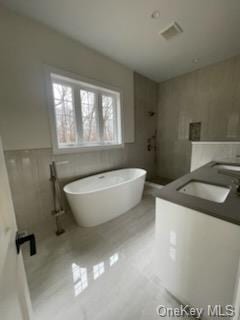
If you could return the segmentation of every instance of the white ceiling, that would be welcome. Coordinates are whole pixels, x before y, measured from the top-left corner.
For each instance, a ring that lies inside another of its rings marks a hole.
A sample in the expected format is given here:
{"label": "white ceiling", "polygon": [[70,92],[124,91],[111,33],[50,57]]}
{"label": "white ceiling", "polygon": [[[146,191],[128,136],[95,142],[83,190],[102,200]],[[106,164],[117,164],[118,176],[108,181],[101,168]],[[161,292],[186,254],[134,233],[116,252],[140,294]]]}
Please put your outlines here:
{"label": "white ceiling", "polygon": [[[31,17],[69,36],[140,73],[158,81],[162,81],[224,59],[240,53],[240,0],[0,0],[3,4],[17,12]],[[184,32],[177,37],[169,41],[164,40],[158,32],[174,21],[178,22]],[[160,10],[160,18],[155,20],[150,17],[154,10]],[[192,63],[195,58],[200,59],[197,64]]]}

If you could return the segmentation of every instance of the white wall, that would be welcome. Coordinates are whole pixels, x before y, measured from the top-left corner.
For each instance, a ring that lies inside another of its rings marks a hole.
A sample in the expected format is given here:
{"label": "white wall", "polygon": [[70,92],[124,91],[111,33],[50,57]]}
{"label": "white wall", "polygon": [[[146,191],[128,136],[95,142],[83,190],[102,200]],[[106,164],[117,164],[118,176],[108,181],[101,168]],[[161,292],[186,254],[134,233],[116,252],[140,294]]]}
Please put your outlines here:
{"label": "white wall", "polygon": [[44,65],[49,65],[64,70],[120,88],[123,93],[124,121],[124,130],[125,142],[134,142],[134,131],[133,72],[129,69],[96,52],[89,49],[65,36],[58,33],[51,29],[29,19],[15,14],[0,6],[0,85],[0,134],[2,137],[4,149],[7,150],[47,148],[51,147],[49,123],[45,90],[45,82]]}

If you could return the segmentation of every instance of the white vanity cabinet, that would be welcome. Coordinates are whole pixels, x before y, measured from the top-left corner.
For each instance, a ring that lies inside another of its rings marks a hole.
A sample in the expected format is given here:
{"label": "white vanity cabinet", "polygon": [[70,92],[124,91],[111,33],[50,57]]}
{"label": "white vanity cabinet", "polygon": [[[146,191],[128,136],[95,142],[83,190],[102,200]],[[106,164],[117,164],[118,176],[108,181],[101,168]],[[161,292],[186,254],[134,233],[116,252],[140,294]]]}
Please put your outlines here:
{"label": "white vanity cabinet", "polygon": [[238,271],[240,252],[240,226],[214,217],[186,207],[158,198],[156,200],[156,248],[157,270],[159,276],[164,287],[178,299],[185,304],[190,304],[196,307],[203,307],[205,311],[203,317],[208,319],[207,310],[208,305],[223,305],[234,304],[234,294],[238,291],[235,287],[238,282]]}

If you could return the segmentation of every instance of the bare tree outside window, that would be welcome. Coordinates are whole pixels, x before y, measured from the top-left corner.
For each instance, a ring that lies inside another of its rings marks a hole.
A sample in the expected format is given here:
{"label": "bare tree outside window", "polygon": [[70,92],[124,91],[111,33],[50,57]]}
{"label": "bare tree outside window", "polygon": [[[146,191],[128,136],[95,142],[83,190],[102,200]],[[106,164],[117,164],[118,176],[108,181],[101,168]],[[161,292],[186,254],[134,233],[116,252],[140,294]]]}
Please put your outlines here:
{"label": "bare tree outside window", "polygon": [[102,102],[103,122],[103,138],[105,142],[110,142],[114,141],[114,112],[113,99],[112,97],[103,95],[102,98]]}
{"label": "bare tree outside window", "polygon": [[57,133],[58,143],[61,145],[69,145],[77,143],[76,127],[74,109],[73,104],[73,100],[72,87],[66,86],[60,84],[54,83],[53,86],[53,90],[55,110],[56,120]]}
{"label": "bare tree outside window", "polygon": [[96,142],[98,139],[97,127],[96,118],[96,98],[94,93],[89,91],[84,90],[80,90],[81,98],[82,117],[83,133],[83,140],[87,142]]}

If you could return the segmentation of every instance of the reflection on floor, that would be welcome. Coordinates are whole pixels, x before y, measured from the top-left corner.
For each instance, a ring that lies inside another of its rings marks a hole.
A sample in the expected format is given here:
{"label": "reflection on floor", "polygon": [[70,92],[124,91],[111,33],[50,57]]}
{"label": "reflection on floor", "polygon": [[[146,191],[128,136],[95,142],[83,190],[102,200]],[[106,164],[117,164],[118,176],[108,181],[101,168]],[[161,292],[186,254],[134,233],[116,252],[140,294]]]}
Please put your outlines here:
{"label": "reflection on floor", "polygon": [[156,307],[161,304],[168,306],[176,306],[177,304],[169,294],[161,287],[160,282],[155,273],[154,256],[154,211],[155,199],[150,196],[145,196],[140,205],[114,220],[100,226],[92,228],[80,228],[73,224],[66,233],[59,237],[52,234],[38,242],[38,255],[30,258],[25,254],[25,262],[33,305],[36,320],[142,320],[160,319],[156,312]]}

